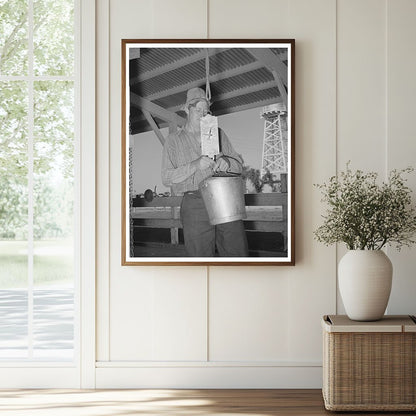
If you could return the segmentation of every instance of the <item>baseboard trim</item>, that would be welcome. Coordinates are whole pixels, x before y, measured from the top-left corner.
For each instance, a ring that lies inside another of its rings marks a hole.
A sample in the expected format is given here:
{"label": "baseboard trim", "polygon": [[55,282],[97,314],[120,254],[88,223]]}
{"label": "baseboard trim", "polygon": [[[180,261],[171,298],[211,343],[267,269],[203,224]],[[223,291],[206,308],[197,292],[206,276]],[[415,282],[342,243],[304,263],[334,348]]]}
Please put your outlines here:
{"label": "baseboard trim", "polygon": [[96,388],[151,388],[208,389],[221,388],[225,389],[244,388],[259,388],[263,389],[280,388],[288,389],[293,388],[297,389],[304,388],[322,388],[322,366],[243,366],[183,366],[155,366],[151,367],[142,362],[142,367],[127,367],[101,366],[96,368]]}
{"label": "baseboard trim", "polygon": [[7,368],[5,367],[1,369],[0,376],[0,389],[18,389],[43,388],[80,388],[80,380],[79,369],[76,367],[71,368],[59,367],[21,367]]}
{"label": "baseboard trim", "polygon": [[322,368],[322,362],[277,361],[266,362],[252,361],[116,361],[96,361],[96,368],[142,368],[165,367],[198,367],[202,368],[211,367],[230,367],[234,368],[239,367],[318,367]]}

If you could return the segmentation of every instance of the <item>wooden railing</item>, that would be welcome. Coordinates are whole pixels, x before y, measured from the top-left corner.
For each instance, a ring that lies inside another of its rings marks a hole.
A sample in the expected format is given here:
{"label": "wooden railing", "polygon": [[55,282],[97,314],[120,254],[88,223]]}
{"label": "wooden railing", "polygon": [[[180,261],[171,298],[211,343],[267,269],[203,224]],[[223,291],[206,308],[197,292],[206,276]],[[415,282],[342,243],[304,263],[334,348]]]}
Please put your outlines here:
{"label": "wooden railing", "polygon": [[[150,203],[143,198],[137,197],[133,199],[131,213],[133,231],[134,257],[187,257],[184,247],[182,225],[179,214],[182,197],[172,197],[155,197]],[[281,257],[287,255],[288,225],[288,193],[269,193],[267,194],[245,194],[245,200],[247,217],[244,221],[245,228],[249,246],[249,257]]]}

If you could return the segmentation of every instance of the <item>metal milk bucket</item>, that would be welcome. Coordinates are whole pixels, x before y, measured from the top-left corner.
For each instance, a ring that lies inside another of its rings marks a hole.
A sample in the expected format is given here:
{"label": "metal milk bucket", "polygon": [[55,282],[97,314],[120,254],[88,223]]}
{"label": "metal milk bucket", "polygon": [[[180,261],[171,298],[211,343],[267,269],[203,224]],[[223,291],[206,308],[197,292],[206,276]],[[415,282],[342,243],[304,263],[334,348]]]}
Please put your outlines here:
{"label": "metal milk bucket", "polygon": [[215,175],[204,180],[200,183],[199,187],[208,215],[211,225],[221,224],[246,218],[245,202],[244,197],[244,187],[242,178],[239,176],[224,175],[216,176]]}

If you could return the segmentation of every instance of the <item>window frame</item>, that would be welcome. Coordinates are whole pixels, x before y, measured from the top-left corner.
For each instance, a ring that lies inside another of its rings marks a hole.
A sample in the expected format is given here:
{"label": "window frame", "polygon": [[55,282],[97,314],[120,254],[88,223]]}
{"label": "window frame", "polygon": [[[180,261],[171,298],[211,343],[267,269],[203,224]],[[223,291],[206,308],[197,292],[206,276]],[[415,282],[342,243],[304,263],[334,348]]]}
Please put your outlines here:
{"label": "window frame", "polygon": [[1,81],[27,81],[29,89],[28,131],[29,165],[28,183],[29,191],[29,241],[28,254],[31,258],[28,263],[30,280],[28,289],[31,293],[28,307],[33,307],[33,125],[33,94],[35,81],[48,80],[66,80],[73,78],[75,94],[75,104],[74,108],[75,122],[74,180],[75,184],[74,195],[74,302],[75,308],[74,331],[74,356],[72,362],[58,361],[31,361],[27,359],[0,362],[0,388],[56,387],[67,388],[95,388],[95,336],[91,336],[95,331],[95,6],[95,0],[74,0],[75,63],[73,76],[35,76],[33,70],[33,0],[28,0],[29,16],[28,76],[0,76]]}

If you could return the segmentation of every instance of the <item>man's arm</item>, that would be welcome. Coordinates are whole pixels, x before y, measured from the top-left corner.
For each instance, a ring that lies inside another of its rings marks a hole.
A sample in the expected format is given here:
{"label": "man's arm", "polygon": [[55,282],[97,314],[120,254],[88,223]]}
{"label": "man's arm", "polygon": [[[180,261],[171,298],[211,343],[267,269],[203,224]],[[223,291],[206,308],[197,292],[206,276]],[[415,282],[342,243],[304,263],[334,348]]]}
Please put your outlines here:
{"label": "man's arm", "polygon": [[207,156],[201,156],[197,159],[181,166],[175,166],[172,159],[173,159],[176,151],[178,150],[169,136],[163,149],[162,160],[162,181],[165,186],[171,186],[183,182],[191,176],[198,170],[202,171],[214,166],[215,162]]}
{"label": "man's arm", "polygon": [[175,167],[172,161],[169,151],[169,146],[167,141],[163,149],[162,160],[162,181],[164,185],[168,187],[174,184],[181,183],[192,175],[196,171],[191,165],[191,163],[181,166]]}

